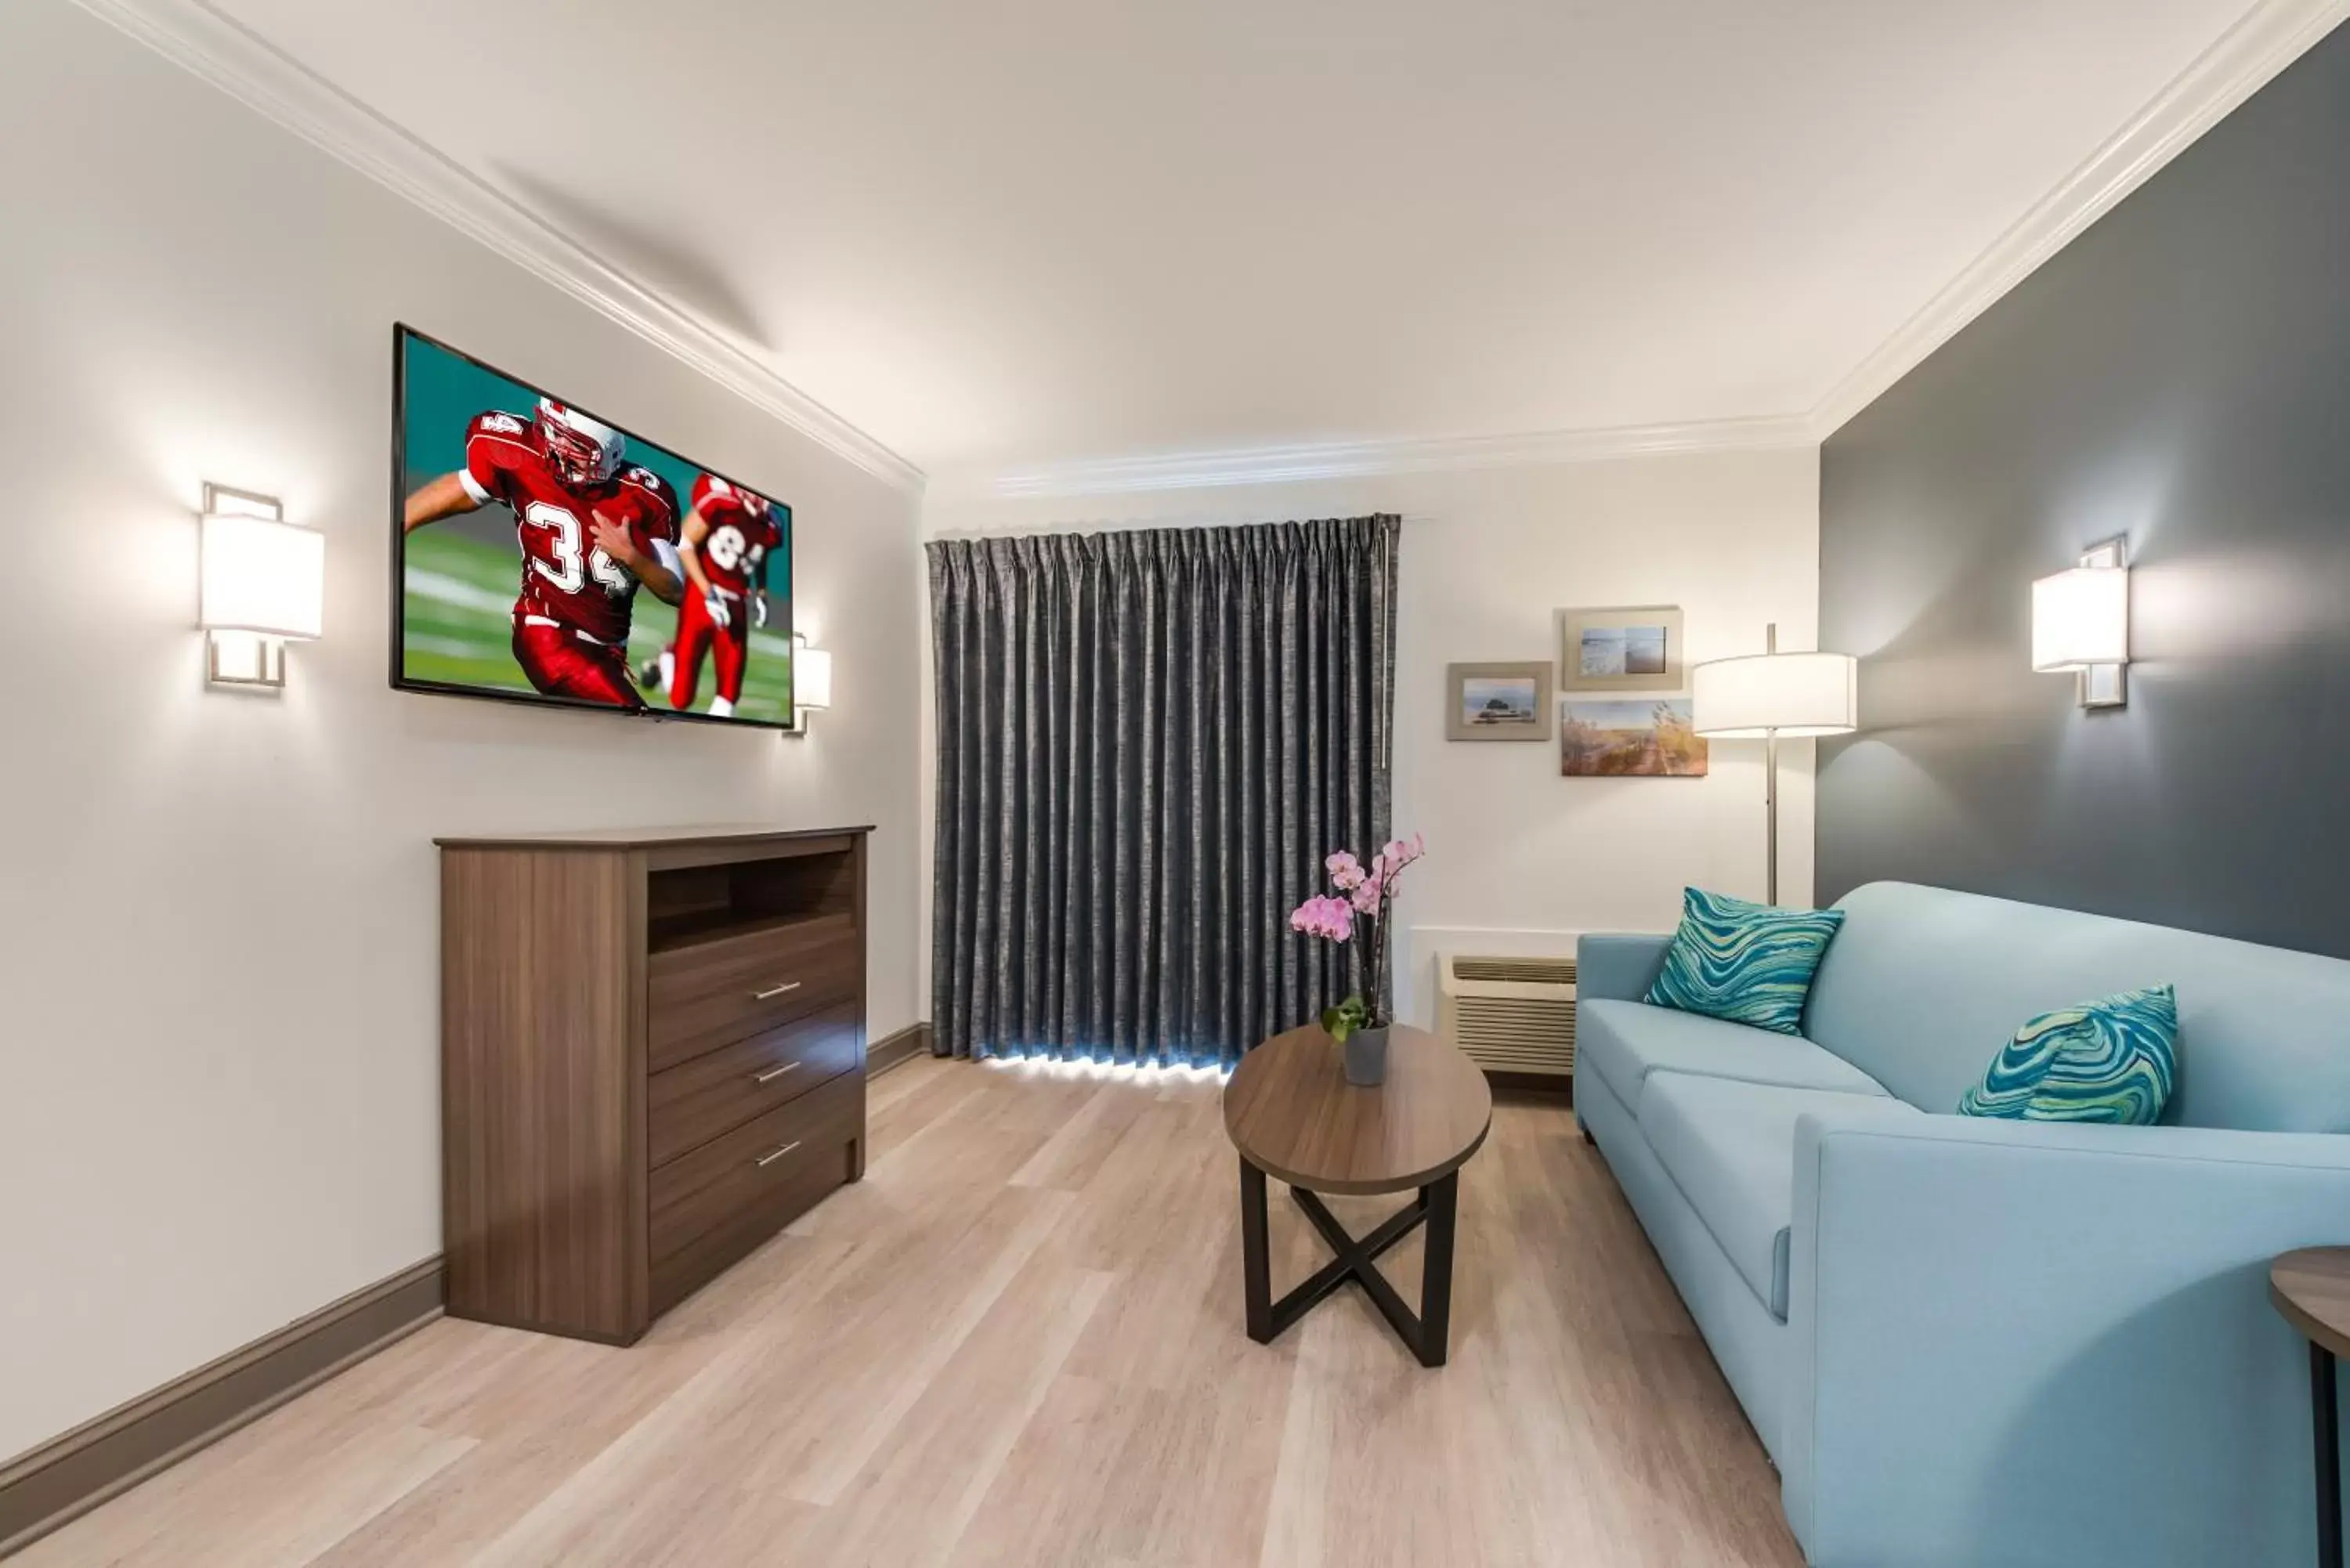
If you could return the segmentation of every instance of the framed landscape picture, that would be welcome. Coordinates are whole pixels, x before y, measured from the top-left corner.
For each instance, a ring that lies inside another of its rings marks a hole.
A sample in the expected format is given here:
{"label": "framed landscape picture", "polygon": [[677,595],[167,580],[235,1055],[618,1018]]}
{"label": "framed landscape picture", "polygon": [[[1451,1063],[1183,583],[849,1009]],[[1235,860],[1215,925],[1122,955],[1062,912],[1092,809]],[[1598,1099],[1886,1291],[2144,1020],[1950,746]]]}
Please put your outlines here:
{"label": "framed landscape picture", "polygon": [[1560,700],[1561,774],[1568,777],[1703,777],[1709,771],[1709,743],[1693,732],[1691,701],[1686,698],[1589,701],[1569,697]]}
{"label": "framed landscape picture", "polygon": [[1545,661],[1507,663],[1456,663],[1447,666],[1447,739],[1454,741],[1503,741],[1545,742],[1551,737],[1552,695],[1551,666]]}
{"label": "framed landscape picture", "polygon": [[1564,691],[1682,691],[1686,686],[1682,614],[1677,606],[1567,608],[1558,612],[1562,639],[1560,689]]}

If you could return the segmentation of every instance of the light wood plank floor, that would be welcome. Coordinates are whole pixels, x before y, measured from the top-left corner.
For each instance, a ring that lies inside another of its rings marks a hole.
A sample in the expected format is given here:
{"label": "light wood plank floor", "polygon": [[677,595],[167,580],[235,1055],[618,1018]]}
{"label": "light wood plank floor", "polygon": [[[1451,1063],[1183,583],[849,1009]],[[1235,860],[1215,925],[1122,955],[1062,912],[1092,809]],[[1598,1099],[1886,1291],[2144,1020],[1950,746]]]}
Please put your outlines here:
{"label": "light wood plank floor", "polygon": [[[1776,1502],[1776,1479],[1605,1168],[1562,1107],[1504,1103],[1485,1148],[1463,1171],[1451,1365],[1421,1369],[1351,1286],[1269,1347],[1243,1334],[1235,1159],[1222,1133],[1214,1078],[922,1060],[874,1081],[869,1172],[624,1351],[443,1320],[27,1550],[11,1567],[242,1568],[613,1568],[889,1564],[1379,1568],[1383,1564],[1798,1565]],[[1276,1185],[1273,1218],[1277,1290],[1326,1255]],[[1419,1267],[1417,1239],[1387,1261],[1409,1299]],[[1391,1203],[1332,1200],[1357,1231]]]}

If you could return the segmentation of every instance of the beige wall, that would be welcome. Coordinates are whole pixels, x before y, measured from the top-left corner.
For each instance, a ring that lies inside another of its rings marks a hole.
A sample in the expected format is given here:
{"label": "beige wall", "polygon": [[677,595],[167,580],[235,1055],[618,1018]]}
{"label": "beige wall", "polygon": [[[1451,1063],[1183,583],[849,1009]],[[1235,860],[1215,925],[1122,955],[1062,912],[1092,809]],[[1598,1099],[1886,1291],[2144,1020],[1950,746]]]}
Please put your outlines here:
{"label": "beige wall", "polygon": [[[1783,648],[1812,647],[1817,602],[1817,449],[1809,447],[1096,497],[1004,500],[941,483],[924,505],[924,533],[1022,532],[1045,528],[1235,523],[1395,512],[1405,516],[1399,568],[1394,795],[1397,827],[1425,832],[1430,854],[1409,888],[1401,918],[1417,934],[1398,981],[1405,1017],[1431,1015],[1432,951],[1450,946],[1545,950],[1576,929],[1670,928],[1685,883],[1759,898],[1763,892],[1763,794],[1761,742],[1716,742],[1706,779],[1564,780],[1555,746],[1447,742],[1442,711],[1448,662],[1555,659],[1554,609],[1567,606],[1676,604],[1683,607],[1692,659],[1761,650],[1765,622],[1778,621]],[[1782,898],[1806,900],[1812,885],[1811,742],[1793,742],[1783,756]],[[925,809],[931,786],[925,723]]]}
{"label": "beige wall", "polygon": [[[874,822],[872,1023],[878,1033],[915,1020],[917,573],[915,499],[884,486],[61,0],[0,6],[0,473],[6,474],[5,762],[0,779],[0,1457],[15,1452],[439,1249],[435,835],[598,824]],[[393,693],[386,679],[390,329],[402,317],[794,503],[800,602],[837,656],[838,702],[806,741]],[[277,493],[329,536],[326,640],[296,649],[282,701],[207,693],[194,629],[194,499],[206,478]]]}

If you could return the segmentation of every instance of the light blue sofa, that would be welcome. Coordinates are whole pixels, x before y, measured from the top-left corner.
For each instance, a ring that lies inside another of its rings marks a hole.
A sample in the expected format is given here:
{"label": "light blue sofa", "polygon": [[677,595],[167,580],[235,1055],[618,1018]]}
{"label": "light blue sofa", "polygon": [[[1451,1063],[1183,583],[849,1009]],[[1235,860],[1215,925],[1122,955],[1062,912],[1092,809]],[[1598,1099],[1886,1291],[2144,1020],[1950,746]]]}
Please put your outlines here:
{"label": "light blue sofa", "polygon": [[[2350,961],[1907,884],[1856,888],[1812,990],[1801,1039],[1642,1004],[1669,939],[1596,934],[1580,942],[1576,1106],[1781,1474],[1787,1519],[1816,1568],[2303,1568],[2315,1555],[2307,1351],[2266,1300],[2266,1262],[2291,1247],[2350,1241]],[[2134,1128],[2018,1123],[1948,1115],[2019,1023],[2040,1011],[2162,981],[2176,985],[2180,1020],[2178,1085],[2162,1127]]]}

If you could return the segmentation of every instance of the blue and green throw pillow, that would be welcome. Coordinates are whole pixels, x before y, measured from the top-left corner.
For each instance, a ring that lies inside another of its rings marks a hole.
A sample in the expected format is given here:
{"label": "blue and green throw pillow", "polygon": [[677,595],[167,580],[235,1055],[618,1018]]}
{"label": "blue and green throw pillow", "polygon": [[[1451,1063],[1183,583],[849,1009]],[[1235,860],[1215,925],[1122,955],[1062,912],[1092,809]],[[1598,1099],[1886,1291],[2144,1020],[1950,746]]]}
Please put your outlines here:
{"label": "blue and green throw pillow", "polygon": [[1683,917],[1668,950],[1661,971],[1643,1000],[1649,1003],[1700,1013],[1788,1034],[1797,1034],[1809,987],[1828,945],[1845,919],[1841,909],[1785,909],[1689,888],[1685,890]]}
{"label": "blue and green throw pillow", "polygon": [[1961,1115],[2029,1120],[2144,1126],[2157,1123],[2175,1084],[2178,1022],[2174,989],[2166,983],[2040,1014],[2025,1023],[1993,1060],[1981,1084],[1964,1094],[1958,1109]]}

